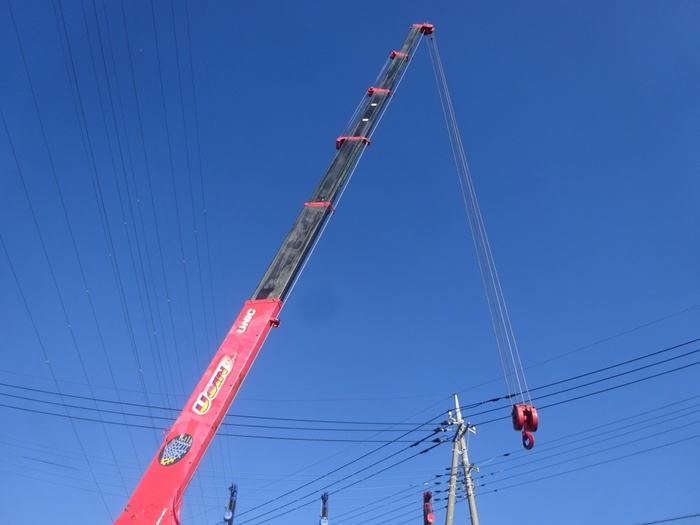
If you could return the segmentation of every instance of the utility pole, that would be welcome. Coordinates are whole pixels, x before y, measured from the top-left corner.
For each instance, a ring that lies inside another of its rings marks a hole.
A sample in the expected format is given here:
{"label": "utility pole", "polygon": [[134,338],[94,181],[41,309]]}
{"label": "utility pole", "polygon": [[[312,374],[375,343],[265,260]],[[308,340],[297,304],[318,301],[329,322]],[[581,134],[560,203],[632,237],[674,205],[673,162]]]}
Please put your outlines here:
{"label": "utility pole", "polygon": [[328,492],[324,492],[321,497],[321,508],[319,525],[329,525],[328,516],[328,504],[329,494]]}
{"label": "utility pole", "polygon": [[454,394],[458,429],[458,432],[462,455],[462,465],[464,472],[466,486],[466,490],[472,525],[479,525],[479,521],[476,506],[474,486],[471,474],[474,467],[469,463],[468,454],[465,437],[466,432],[471,431],[475,434],[477,429],[469,424],[465,424],[462,418],[457,394]]}
{"label": "utility pole", "polygon": [[227,525],[232,525],[235,512],[236,503],[237,499],[237,491],[238,489],[237,484],[232,484],[229,488],[229,494],[230,492],[229,501],[227,507],[224,513],[224,523]]}
{"label": "utility pole", "polygon": [[452,459],[449,482],[448,500],[446,518],[446,525],[453,525],[454,509],[456,494],[458,463],[459,449],[460,445],[458,439],[458,431],[453,440]]}
{"label": "utility pole", "polygon": [[457,425],[453,444],[453,449],[452,464],[450,474],[450,480],[446,520],[446,525],[452,525],[454,516],[454,505],[456,497],[456,488],[458,464],[460,454],[462,459],[461,463],[464,473],[466,488],[466,492],[469,505],[470,517],[472,525],[479,525],[479,521],[476,506],[474,486],[471,474],[474,467],[469,463],[465,435],[468,431],[476,434],[476,428],[468,423],[465,424],[462,418],[457,394],[454,394],[455,406],[455,417],[448,411],[450,423]]}

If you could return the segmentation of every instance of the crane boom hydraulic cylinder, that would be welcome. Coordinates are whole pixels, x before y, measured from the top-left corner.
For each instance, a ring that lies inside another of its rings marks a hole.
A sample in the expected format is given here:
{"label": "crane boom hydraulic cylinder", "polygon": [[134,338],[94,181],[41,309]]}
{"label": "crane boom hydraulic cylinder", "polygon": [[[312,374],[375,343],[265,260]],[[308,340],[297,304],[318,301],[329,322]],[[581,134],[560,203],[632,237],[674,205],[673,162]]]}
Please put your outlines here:
{"label": "crane boom hydraulic cylinder", "polygon": [[414,24],[400,49],[392,53],[379,83],[368,92],[367,100],[351,127],[348,135],[337,140],[337,153],[310,199],[305,205],[250,300],[245,303],[233,325],[177,419],[166,435],[162,444],[114,525],[179,525],[182,500],[185,491],[270,330],[279,324],[278,315],[294,281],[330,214],[341,189],[355,166],[392,93],[421,37],[433,33],[433,26],[429,24]]}

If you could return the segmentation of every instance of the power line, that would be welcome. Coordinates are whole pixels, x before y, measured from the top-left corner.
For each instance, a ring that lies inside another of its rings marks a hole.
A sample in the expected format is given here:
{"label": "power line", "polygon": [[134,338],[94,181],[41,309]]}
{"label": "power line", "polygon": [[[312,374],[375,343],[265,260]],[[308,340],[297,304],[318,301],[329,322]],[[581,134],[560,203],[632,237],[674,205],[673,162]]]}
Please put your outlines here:
{"label": "power line", "polygon": [[636,525],[652,525],[669,522],[689,519],[693,518],[700,517],[700,513],[696,513],[694,514],[674,517],[662,519],[649,522],[640,523]]}

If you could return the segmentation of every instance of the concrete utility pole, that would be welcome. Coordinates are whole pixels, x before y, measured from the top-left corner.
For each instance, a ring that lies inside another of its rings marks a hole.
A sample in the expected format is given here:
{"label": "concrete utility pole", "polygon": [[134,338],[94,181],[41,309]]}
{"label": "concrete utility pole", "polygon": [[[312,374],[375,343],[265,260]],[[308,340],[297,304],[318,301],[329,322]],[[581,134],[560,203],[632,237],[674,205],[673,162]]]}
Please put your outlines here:
{"label": "concrete utility pole", "polygon": [[457,394],[454,394],[455,406],[455,418],[450,412],[450,421],[457,426],[453,443],[453,452],[448,499],[446,525],[453,525],[454,505],[456,497],[456,487],[458,463],[458,459],[461,453],[464,474],[471,521],[471,525],[479,525],[479,521],[476,506],[474,486],[471,473],[474,468],[469,462],[465,436],[467,432],[477,433],[474,427],[469,424],[465,424],[462,418]]}
{"label": "concrete utility pole", "polygon": [[455,498],[456,496],[456,490],[459,452],[460,445],[458,439],[458,432],[457,432],[453,441],[453,451],[449,483],[448,500],[446,518],[446,525],[452,525],[453,523]]}

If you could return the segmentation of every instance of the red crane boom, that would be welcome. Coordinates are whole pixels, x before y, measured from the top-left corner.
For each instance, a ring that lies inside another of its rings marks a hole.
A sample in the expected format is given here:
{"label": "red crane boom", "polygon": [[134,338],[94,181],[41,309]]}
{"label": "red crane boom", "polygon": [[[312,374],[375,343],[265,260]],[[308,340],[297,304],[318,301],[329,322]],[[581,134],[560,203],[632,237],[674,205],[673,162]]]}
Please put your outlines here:
{"label": "red crane boom", "polygon": [[337,153],[313,194],[304,207],[250,300],[246,302],[233,325],[159,449],[114,525],[179,525],[181,504],[184,493],[268,334],[272,328],[279,325],[278,315],[291,286],[334,207],[334,203],[380,118],[391,95],[422,35],[431,35],[434,29],[431,24],[414,24],[400,49],[391,53],[389,62],[378,85],[369,88],[367,101],[352,125],[349,134],[336,140]]}

